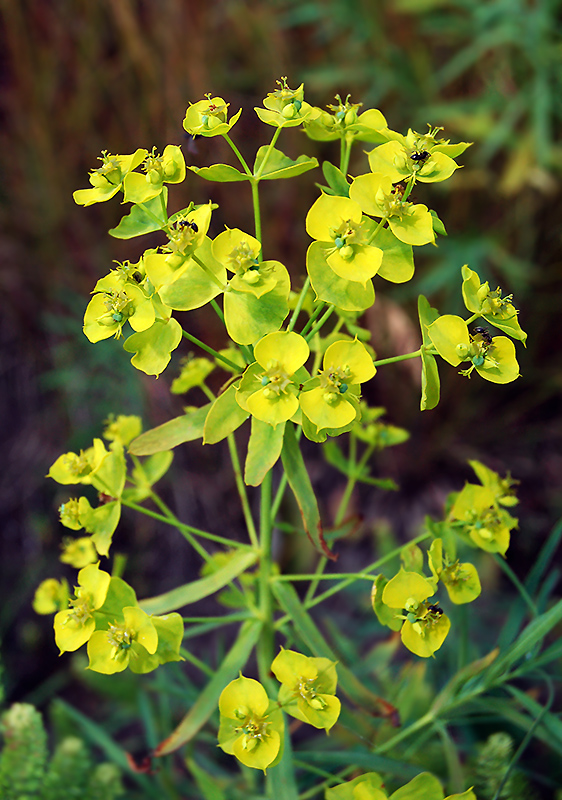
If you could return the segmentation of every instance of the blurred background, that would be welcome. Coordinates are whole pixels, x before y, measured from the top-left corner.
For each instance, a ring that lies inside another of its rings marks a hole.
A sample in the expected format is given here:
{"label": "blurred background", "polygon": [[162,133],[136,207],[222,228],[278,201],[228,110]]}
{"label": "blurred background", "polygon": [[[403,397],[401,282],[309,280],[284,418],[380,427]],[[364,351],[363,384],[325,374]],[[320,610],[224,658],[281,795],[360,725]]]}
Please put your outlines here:
{"label": "blurred background", "polygon": [[[337,94],[382,110],[394,131],[442,124],[449,139],[475,143],[459,160],[465,166],[444,184],[419,186],[419,198],[442,217],[450,237],[416,251],[416,279],[402,287],[375,280],[377,303],[364,320],[379,358],[418,348],[416,298],[422,292],[444,313],[462,313],[460,267],[466,263],[492,285],[512,294],[528,339],[527,349],[517,346],[522,378],[504,387],[458,376],[456,370],[441,366],[442,399],[436,411],[419,413],[419,374],[411,363],[383,368],[369,387],[369,400],[387,408],[387,421],[410,430],[410,442],[382,453],[373,472],[397,481],[401,490],[391,495],[371,490],[357,494],[367,520],[358,546],[372,552],[374,538],[390,527],[399,540],[415,535],[425,514],[440,515],[446,495],[472,477],[465,460],[474,457],[520,481],[520,530],[514,533],[509,563],[521,578],[562,511],[561,306],[562,51],[561,0],[269,0],[158,0],[1,0],[0,59],[0,209],[1,385],[2,452],[0,560],[2,668],[7,700],[28,700],[43,706],[58,693],[89,710],[66,657],[58,661],[49,619],[36,617],[29,607],[35,586],[45,577],[73,576],[56,560],[62,532],[56,508],[69,495],[43,476],[60,453],[88,446],[110,412],[142,415],[146,429],[181,413],[184,400],[167,392],[185,349],[179,351],[159,381],[134,371],[119,341],[90,344],[80,331],[88,294],[117,258],[134,260],[158,239],[122,242],[105,235],[124,213],[117,200],[85,209],[74,205],[72,191],[84,187],[102,149],[117,153],[181,143],[188,164],[202,166],[231,159],[227,147],[215,139],[190,140],[181,126],[186,107],[210,92],[245,110],[232,135],[248,160],[269,137],[252,110],[284,75],[292,88],[304,81],[307,101],[325,107]],[[164,491],[186,522],[237,534],[241,521],[222,449],[182,447]],[[127,515],[116,536],[118,549],[129,556],[129,575],[140,597],[173,587],[198,571],[178,535]],[[309,176],[264,186],[263,213],[270,254],[285,263],[295,277],[303,274],[307,240],[303,218],[318,192]],[[171,191],[171,210],[211,199],[219,204],[210,234],[217,235],[225,224],[252,231],[249,196],[243,184],[211,184],[192,176]],[[343,482],[312,449],[313,474],[329,517]],[[338,161],[332,144],[313,142],[292,128],[279,145],[292,158],[302,153]],[[184,316],[184,327],[221,348],[220,333],[205,311]],[[359,145],[351,158],[350,174],[365,172],[368,164]]]}

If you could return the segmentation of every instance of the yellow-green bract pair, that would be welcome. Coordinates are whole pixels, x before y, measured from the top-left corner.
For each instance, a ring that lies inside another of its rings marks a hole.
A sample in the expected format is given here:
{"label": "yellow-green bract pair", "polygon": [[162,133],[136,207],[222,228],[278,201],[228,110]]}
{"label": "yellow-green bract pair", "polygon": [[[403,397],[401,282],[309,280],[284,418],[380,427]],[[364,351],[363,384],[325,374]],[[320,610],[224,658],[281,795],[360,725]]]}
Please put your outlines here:
{"label": "yellow-green bract pair", "polygon": [[422,773],[390,795],[385,791],[383,780],[377,773],[371,772],[360,776],[348,782],[326,790],[325,800],[477,800],[471,788],[462,793],[451,795],[445,798],[441,785],[437,779],[429,773]]}
{"label": "yellow-green bract pair", "polygon": [[339,699],[335,695],[337,676],[335,663],[325,658],[312,658],[294,651],[282,649],[271,665],[272,672],[282,684],[277,701],[270,700],[264,687],[258,681],[241,676],[226,686],[219,699],[220,725],[218,736],[219,746],[227,753],[236,756],[244,765],[263,770],[278,763],[283,753],[284,722],[281,709],[302,721],[328,732],[337,720],[341,707]]}
{"label": "yellow-green bract pair", "polygon": [[372,378],[376,371],[372,359],[363,344],[358,341],[338,341],[329,346],[324,356],[322,369],[317,377],[311,379],[304,367],[310,352],[308,344],[304,338],[295,332],[278,332],[269,334],[258,342],[254,349],[256,362],[248,367],[243,376],[236,397],[239,405],[254,416],[274,427],[294,417],[300,409],[317,430],[342,428],[357,419],[360,384]]}
{"label": "yellow-green bract pair", "polygon": [[78,585],[75,589],[75,596],[68,601],[68,607],[58,612],[54,619],[55,640],[61,652],[74,651],[87,643],[90,669],[106,674],[111,674],[125,670],[129,666],[133,672],[144,673],[154,670],[159,664],[180,660],[179,650],[183,636],[183,623],[181,617],[175,613],[159,616],[149,616],[139,606],[133,589],[120,578],[113,577],[92,563],[78,572]]}

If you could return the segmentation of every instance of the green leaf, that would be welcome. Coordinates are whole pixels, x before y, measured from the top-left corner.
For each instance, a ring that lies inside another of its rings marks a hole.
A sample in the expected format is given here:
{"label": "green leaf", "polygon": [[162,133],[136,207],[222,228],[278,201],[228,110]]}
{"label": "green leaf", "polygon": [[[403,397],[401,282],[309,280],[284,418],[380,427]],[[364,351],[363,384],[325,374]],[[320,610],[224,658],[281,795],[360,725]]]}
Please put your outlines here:
{"label": "green leaf", "polygon": [[436,777],[429,773],[422,773],[414,778],[407,784],[399,789],[390,796],[390,800],[443,800],[443,791],[440,783]]}
{"label": "green leaf", "polygon": [[283,443],[284,424],[279,424],[275,427],[252,416],[251,431],[245,465],[244,481],[247,485],[256,486],[260,485],[268,471],[274,466],[280,456]]}
{"label": "green leaf", "polygon": [[186,760],[187,767],[191,772],[204,799],[205,800],[226,800],[226,795],[222,789],[219,780],[199,766],[193,758],[188,757]]}
{"label": "green leaf", "polygon": [[243,624],[236,640],[215,674],[199,695],[198,699],[173,733],[160,743],[154,751],[154,756],[162,756],[173,752],[193,738],[217,708],[219,696],[227,684],[234,679],[246,663],[262,632],[262,623],[256,620],[252,620]]}
{"label": "green leaf", "polygon": [[[294,177],[304,173],[318,166],[318,159],[304,155],[299,156],[296,160],[292,160],[282,152],[272,147],[270,152],[264,169],[260,176],[260,180],[269,180],[273,179]],[[254,175],[257,175],[266,154],[269,149],[269,146],[261,146],[257,152],[254,167]]]}
{"label": "green leaf", "polygon": [[414,263],[412,245],[406,243],[399,240],[390,230],[382,228],[378,233],[376,238],[372,243],[383,250],[383,257],[382,262],[377,274],[384,279],[394,283],[403,283],[408,281],[413,277],[415,268]]}
{"label": "green leaf", "polygon": [[147,614],[164,614],[175,610],[209,596],[221,589],[251,566],[256,563],[257,557],[255,551],[240,548],[226,563],[226,564],[215,572],[201,579],[185,584],[170,591],[152,598],[145,599],[138,604]]}
{"label": "green leaf", "polygon": [[336,560],[337,556],[332,553],[324,540],[321,522],[317,502],[295,433],[293,425],[289,424],[285,427],[283,446],[281,453],[282,461],[288,481],[297,501],[303,520],[305,530],[310,540],[316,549],[331,560]]}
{"label": "green leaf", "polygon": [[343,172],[330,162],[326,161],[322,165],[322,171],[327,182],[333,194],[338,196],[349,197],[349,184]]}
{"label": "green leaf", "polygon": [[329,266],[326,259],[330,246],[317,240],[309,246],[307,253],[306,264],[311,283],[318,299],[332,304],[345,311],[363,311],[372,306],[375,299],[375,294],[372,281],[368,280],[365,286],[359,282],[347,280],[338,276]]}
{"label": "green leaf", "polygon": [[202,438],[205,421],[211,407],[210,403],[196,409],[145,432],[132,441],[129,447],[129,452],[134,455],[145,456],[169,450],[183,443]]}
{"label": "green leaf", "polygon": [[[116,238],[125,239],[129,239],[144,234],[163,229],[168,222],[162,218],[162,201],[160,195],[140,205],[133,205],[129,214],[123,217],[117,226],[109,230],[109,234]],[[168,192],[167,187],[163,187],[164,208],[167,206]]]}
{"label": "green leaf", "polygon": [[203,167],[199,168],[193,166],[187,167],[193,172],[206,180],[218,182],[233,182],[249,180],[249,176],[232,166],[224,164],[215,164],[209,167]]}
{"label": "green leaf", "polygon": [[212,404],[205,421],[204,428],[203,444],[214,444],[221,441],[232,433],[245,422],[249,415],[248,412],[244,411],[236,401],[237,384],[232,384],[221,394],[220,394]]}
{"label": "green leaf", "polygon": [[514,643],[490,668],[484,677],[486,685],[491,685],[516,662],[527,655],[537,644],[541,643],[544,638],[562,619],[562,600],[559,600],[550,610],[532,620]]}
{"label": "green leaf", "polygon": [[299,794],[295,776],[295,768],[293,762],[293,754],[290,735],[288,725],[285,725],[284,731],[283,754],[281,760],[274,765],[276,769],[270,769],[266,775],[266,784],[268,788],[268,796],[277,800],[298,800]]}

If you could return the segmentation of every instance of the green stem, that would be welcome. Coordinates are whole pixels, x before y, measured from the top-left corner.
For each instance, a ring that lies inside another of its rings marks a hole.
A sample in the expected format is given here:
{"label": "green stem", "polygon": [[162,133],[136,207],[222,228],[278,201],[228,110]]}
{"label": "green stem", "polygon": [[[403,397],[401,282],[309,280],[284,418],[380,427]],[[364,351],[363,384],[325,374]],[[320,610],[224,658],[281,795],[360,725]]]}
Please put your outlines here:
{"label": "green stem", "polygon": [[272,683],[270,676],[271,665],[274,655],[273,603],[271,588],[272,567],[271,548],[272,543],[271,502],[272,474],[271,469],[265,477],[261,485],[260,504],[260,560],[259,583],[259,611],[264,624],[262,635],[257,644],[257,659],[260,678],[263,684],[270,687]]}
{"label": "green stem", "polygon": [[530,596],[528,592],[506,561],[496,553],[492,554],[497,564],[504,572],[512,582],[527,605],[533,617],[538,617],[538,610],[535,603]]}
{"label": "green stem", "polygon": [[234,435],[230,434],[227,438],[228,445],[236,484],[242,507],[248,533],[252,546],[258,550],[259,544],[255,525],[252,517],[245,485],[243,480],[239,458]]}
{"label": "green stem", "polygon": [[179,652],[182,657],[187,661],[191,663],[208,676],[211,677],[214,675],[214,670],[205,663],[195,656],[193,654],[183,647],[181,647]]}
{"label": "green stem", "polygon": [[282,129],[281,127],[277,127],[272,137],[272,139],[266,151],[263,159],[257,172],[253,177],[256,182],[259,182],[271,153],[272,150],[280,134]]}
{"label": "green stem", "polygon": [[167,517],[144,507],[132,501],[121,500],[123,505],[176,528],[184,535],[187,533],[212,541],[222,544],[230,548],[234,547],[248,549],[248,545],[243,543],[237,542],[230,539],[201,530],[177,521],[174,522]]}
{"label": "green stem", "polygon": [[224,313],[216,301],[216,300],[212,299],[210,302],[211,306],[215,312],[218,317],[224,325],[225,323]]}
{"label": "green stem", "polygon": [[368,245],[370,245],[377,235],[380,230],[384,225],[389,217],[383,217],[380,221],[377,226],[369,237],[366,243]]}
{"label": "green stem", "polygon": [[[259,198],[259,184],[253,180],[251,181],[252,199],[254,216],[255,236],[261,244],[262,240],[261,221],[261,216]],[[261,262],[263,259],[262,251],[260,248],[260,252],[257,259]]]}
{"label": "green stem", "polygon": [[225,291],[227,287],[226,286],[199,257],[192,253],[191,257],[204,271],[208,276],[216,285],[220,287],[222,291]]}
{"label": "green stem", "polygon": [[325,305],[322,301],[316,308],[314,308],[307,322],[303,328],[301,332],[301,336],[305,336],[312,326],[317,318],[325,307]]}
{"label": "green stem", "polygon": [[164,199],[164,192],[163,190],[160,194],[161,208],[162,206],[163,215],[166,222],[167,223],[169,219],[167,211],[166,203]]}
{"label": "green stem", "polygon": [[306,341],[309,342],[314,336],[323,326],[335,309],[335,306],[331,305],[322,316],[318,322],[314,326],[305,337]]}
{"label": "green stem", "polygon": [[211,355],[216,359],[226,364],[235,370],[236,373],[241,373],[242,369],[239,364],[237,364],[221,354],[194,336],[182,329],[182,335],[191,342],[199,347]]}
{"label": "green stem", "polygon": [[[432,533],[426,532],[416,537],[405,545],[402,545],[394,549],[367,567],[361,574],[365,575],[379,568],[386,563],[399,556],[404,547],[415,545],[431,537]],[[354,578],[350,576],[341,581],[337,586],[330,589],[319,595],[306,607],[309,608],[322,602],[330,596],[344,589],[352,583]]]}
{"label": "green stem", "polygon": [[340,151],[340,169],[344,176],[346,176],[349,166],[350,155],[353,142],[353,137],[349,138],[349,140],[347,136],[341,140],[342,144],[342,147]]}
{"label": "green stem", "polygon": [[223,134],[223,137],[229,145],[235,154],[239,161],[245,173],[250,177],[253,175],[247,163],[243,157],[239,150],[232,140],[228,134]]}
{"label": "green stem", "polygon": [[[170,522],[173,525],[179,530],[179,526],[182,524],[173,513],[155,492],[151,490],[150,493],[150,497],[160,510]],[[186,539],[204,560],[208,562],[212,558],[202,545],[194,537],[190,531],[184,530],[183,534]],[[137,460],[135,456],[132,456],[133,460]]]}
{"label": "green stem", "polygon": [[166,228],[168,222],[168,218],[166,210],[164,205],[164,215],[165,219],[163,220],[159,218],[148,209],[145,207],[144,203],[138,203],[137,205],[145,212],[147,216],[151,218],[158,226],[162,230]]}
{"label": "green stem", "polygon": [[396,735],[379,746],[374,748],[374,753],[377,755],[391,751],[395,746],[412,735],[428,725],[433,723],[435,719],[432,713],[428,712],[413,723],[396,734]]}
{"label": "green stem", "polygon": [[475,313],[465,321],[467,325],[468,325],[477,320],[481,318],[481,316],[479,313]]}
{"label": "green stem", "polygon": [[375,367],[376,367],[392,363],[396,363],[421,356],[421,347],[419,350],[406,354],[385,359],[381,359],[373,362]]}
{"label": "green stem", "polygon": [[287,328],[287,331],[292,331],[294,328],[301,310],[308,291],[310,286],[310,279],[308,275],[301,290],[297,304],[294,310]]}

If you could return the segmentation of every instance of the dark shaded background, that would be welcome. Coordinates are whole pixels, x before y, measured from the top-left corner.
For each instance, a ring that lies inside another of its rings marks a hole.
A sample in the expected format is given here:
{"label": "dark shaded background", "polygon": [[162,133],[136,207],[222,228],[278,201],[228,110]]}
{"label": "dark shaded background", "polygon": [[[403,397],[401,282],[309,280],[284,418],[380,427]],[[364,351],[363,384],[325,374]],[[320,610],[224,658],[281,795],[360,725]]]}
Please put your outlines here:
{"label": "dark shaded background", "polygon": [[[412,431],[410,443],[382,453],[375,473],[395,478],[402,490],[394,496],[363,490],[366,538],[358,546],[370,550],[373,531],[389,521],[399,537],[414,536],[425,513],[439,514],[446,494],[471,477],[465,459],[476,458],[521,480],[520,531],[515,533],[509,561],[521,578],[561,511],[562,440],[559,312],[561,283],[560,170],[562,148],[559,139],[562,88],[560,0],[491,0],[487,2],[422,0],[277,0],[273,2],[173,0],[2,0],[0,43],[0,212],[3,225],[0,242],[2,456],[0,567],[4,680],[9,698],[45,701],[68,682],[64,659],[58,661],[49,623],[29,611],[33,589],[43,577],[66,574],[56,559],[61,532],[55,508],[69,495],[43,476],[60,452],[87,446],[109,413],[141,413],[148,428],[182,412],[182,399],[167,393],[181,356],[158,381],[135,372],[117,341],[90,344],[80,332],[88,293],[116,259],[137,259],[148,242],[119,242],[104,234],[122,215],[117,201],[84,209],[74,205],[71,192],[84,186],[102,148],[117,153],[181,143],[188,163],[200,166],[231,158],[222,142],[212,139],[190,143],[181,126],[187,104],[212,91],[245,112],[232,133],[248,159],[267,138],[252,110],[285,74],[293,87],[304,81],[309,103],[324,106],[339,92],[368,107],[379,107],[394,130],[424,130],[427,122],[444,125],[447,138],[476,142],[459,160],[466,165],[448,183],[419,189],[445,222],[450,237],[419,252],[416,280],[402,287],[376,281],[377,302],[366,318],[379,358],[418,348],[415,297],[424,292],[442,312],[461,313],[460,268],[466,262],[493,286],[514,293],[522,326],[529,334],[528,348],[518,348],[522,379],[499,387],[474,378],[468,381],[442,366],[442,403],[432,412],[419,413],[419,376],[415,364],[383,368],[368,388],[370,401],[388,408],[388,421]],[[235,536],[241,524],[223,449],[184,447],[165,491],[182,519]],[[185,582],[199,566],[174,533],[126,515],[116,540],[127,555],[139,597]],[[269,248],[297,276],[302,274],[307,243],[303,221],[317,191],[308,176],[263,187],[263,211]],[[210,234],[216,235],[224,225],[252,230],[249,197],[244,186],[208,184],[194,177],[171,189],[171,208],[212,199],[219,204]],[[329,517],[343,483],[311,448],[311,467]],[[293,128],[279,145],[293,158],[302,153],[338,159],[332,145],[313,142]],[[220,348],[220,333],[204,311],[184,316],[184,326]],[[349,169],[353,175],[368,170],[359,146]]]}

